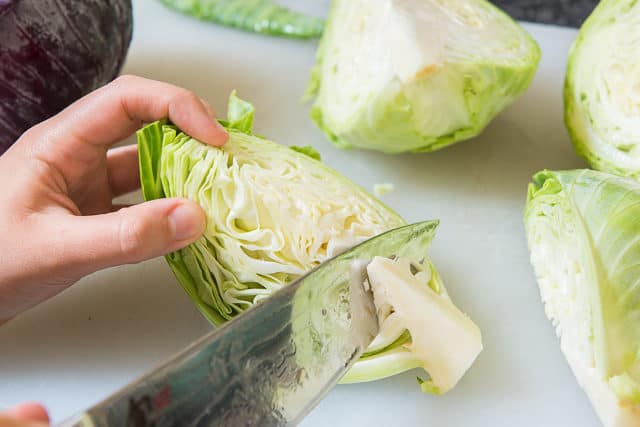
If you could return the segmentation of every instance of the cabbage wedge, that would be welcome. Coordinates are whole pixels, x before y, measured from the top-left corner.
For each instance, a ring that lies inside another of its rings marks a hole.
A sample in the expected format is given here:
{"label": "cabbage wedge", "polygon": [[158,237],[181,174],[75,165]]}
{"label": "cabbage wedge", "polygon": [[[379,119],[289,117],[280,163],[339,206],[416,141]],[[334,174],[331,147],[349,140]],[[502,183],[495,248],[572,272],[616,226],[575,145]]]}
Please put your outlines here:
{"label": "cabbage wedge", "polygon": [[[228,121],[220,121],[229,131],[230,139],[222,148],[207,146],[186,135],[170,123],[159,121],[146,126],[138,132],[138,139],[142,190],[146,200],[167,197],[185,197],[198,203],[204,209],[207,219],[206,231],[199,240],[185,248],[166,256],[167,261],[183,288],[210,322],[219,325],[241,313],[326,260],[371,237],[405,224],[402,218],[363,189],[320,162],[317,152],[309,147],[285,147],[253,134],[253,106],[231,94]],[[375,380],[415,368],[427,368],[431,377],[421,382],[424,391],[443,393],[453,387],[473,362],[482,347],[479,329],[453,305],[436,270],[424,253],[416,253],[409,269],[409,260],[402,264],[412,278],[377,279],[373,290],[387,286],[406,287],[406,292],[380,293],[380,333],[343,381],[354,382]],[[441,345],[428,349],[428,336],[445,337],[436,331],[415,342],[411,336],[421,334],[430,325],[408,321],[410,313],[421,313],[430,306],[435,308],[427,315],[422,313],[420,318],[446,322],[446,329],[439,326],[430,329],[456,331],[459,339],[440,341]],[[423,250],[427,250],[439,222],[430,223]],[[406,315],[394,315],[394,308]]]}
{"label": "cabbage wedge", "polygon": [[560,338],[560,345],[580,385],[586,392],[605,426],[640,426],[640,185],[632,180],[590,170],[574,170],[557,172],[545,171],[536,174],[529,188],[525,216],[525,222],[532,263],[534,267],[546,313],[553,323]]}
{"label": "cabbage wedge", "polygon": [[418,151],[429,152],[478,135],[494,117],[526,90],[535,75],[540,56],[538,45],[515,21],[485,0],[333,0],[306,95],[315,99],[311,114],[312,118],[332,142],[342,148],[356,147],[391,153]]}
{"label": "cabbage wedge", "polygon": [[564,93],[565,123],[576,151],[583,158],[595,169],[640,179],[640,3],[634,0],[602,0],[583,25],[572,47],[566,72]]}

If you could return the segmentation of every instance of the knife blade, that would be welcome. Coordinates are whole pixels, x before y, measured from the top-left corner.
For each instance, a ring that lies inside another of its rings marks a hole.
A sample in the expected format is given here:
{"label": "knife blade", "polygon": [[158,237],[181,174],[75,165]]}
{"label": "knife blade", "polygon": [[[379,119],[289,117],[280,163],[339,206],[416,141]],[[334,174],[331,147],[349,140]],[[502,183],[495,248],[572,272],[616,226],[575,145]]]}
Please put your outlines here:
{"label": "knife blade", "polygon": [[423,253],[438,222],[429,221],[406,226],[381,234],[322,264],[293,283],[285,287],[220,328],[208,334],[159,367],[88,410],[62,423],[59,427],[105,427],[109,426],[156,427],[265,426],[296,425],[308,414],[360,356],[377,333],[378,324],[371,293],[363,287],[366,263],[375,256],[394,256],[403,253]]}

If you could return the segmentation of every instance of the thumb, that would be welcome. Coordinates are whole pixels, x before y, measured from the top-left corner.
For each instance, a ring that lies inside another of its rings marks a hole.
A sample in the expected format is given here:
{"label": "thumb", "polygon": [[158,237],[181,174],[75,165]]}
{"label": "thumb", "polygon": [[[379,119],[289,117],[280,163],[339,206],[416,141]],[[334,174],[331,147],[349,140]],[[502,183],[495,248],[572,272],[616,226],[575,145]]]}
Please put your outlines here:
{"label": "thumb", "polygon": [[8,416],[0,413],[0,427],[45,427],[49,426],[49,423],[45,423],[37,421],[30,421],[17,419],[12,416]]}
{"label": "thumb", "polygon": [[48,425],[49,419],[46,409],[37,403],[25,403],[12,408],[3,413],[0,413],[0,427],[31,427]]}
{"label": "thumb", "polygon": [[159,199],[122,209],[109,214],[80,217],[73,217],[68,231],[71,236],[63,236],[65,247],[65,258],[74,264],[79,274],[84,275],[101,269],[118,265],[136,263],[175,251],[195,241],[203,234],[206,224],[206,218],[201,208],[195,203],[185,199]]}

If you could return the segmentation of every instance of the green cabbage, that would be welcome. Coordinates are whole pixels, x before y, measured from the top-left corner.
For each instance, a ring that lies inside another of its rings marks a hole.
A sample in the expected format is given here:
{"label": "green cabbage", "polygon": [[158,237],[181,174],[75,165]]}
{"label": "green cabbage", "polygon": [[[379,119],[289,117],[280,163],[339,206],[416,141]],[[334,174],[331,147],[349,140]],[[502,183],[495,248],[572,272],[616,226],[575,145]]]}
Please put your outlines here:
{"label": "green cabbage", "polygon": [[215,148],[202,144],[171,125],[160,121],[147,126],[138,132],[143,194],[147,200],[162,197],[184,197],[198,202],[206,213],[208,221],[205,236],[185,249],[169,255],[169,261],[182,284],[210,321],[220,325],[327,259],[364,240],[405,223],[397,214],[360,188],[316,159],[317,153],[309,149],[291,148],[274,143],[251,133],[253,122],[253,106],[232,95],[229,105],[229,120],[221,122],[229,129],[230,140],[223,148]]}
{"label": "green cabbage", "polygon": [[310,115],[333,143],[342,148],[357,147],[392,153],[411,151],[432,151],[479,134],[494,117],[516,99],[531,83],[541,54],[536,43],[519,25],[497,8],[484,0],[387,0],[376,2],[364,0],[333,0],[326,26],[308,88],[308,96],[316,98]]}
{"label": "green cabbage", "polygon": [[566,74],[564,95],[565,109],[565,123],[577,152],[595,169],[636,178],[640,177],[640,78],[640,3],[634,0],[603,0],[585,22],[572,48]]}
{"label": "green cabbage", "polygon": [[[142,191],[146,200],[168,197],[185,197],[202,205],[207,217],[207,226],[203,237],[187,247],[165,257],[181,285],[210,322],[219,325],[236,316],[329,258],[369,238],[405,224],[401,217],[363,189],[320,162],[318,153],[310,147],[286,147],[267,140],[252,133],[254,106],[232,95],[229,102],[229,119],[221,122],[229,131],[229,141],[221,148],[204,145],[183,133],[169,122],[157,121],[138,131]],[[473,361],[481,349],[479,330],[453,306],[438,274],[424,253],[416,253],[412,266],[422,271],[421,282],[406,285],[408,291],[413,293],[409,310],[418,311],[422,304],[435,307],[434,312],[425,317],[442,319],[452,331],[469,331],[468,339],[454,340],[435,349],[433,354],[448,354],[461,347],[459,354],[451,358],[452,366],[430,359],[422,346],[413,346],[411,333],[407,329],[410,325],[387,312],[380,316],[380,333],[342,382],[354,382],[374,380],[415,368],[432,368],[435,377],[424,382],[423,390],[445,392],[455,384]],[[425,250],[435,233],[437,222],[433,222],[424,240]],[[402,292],[389,302],[398,301],[398,306],[408,307]],[[415,292],[415,287],[432,290],[428,293]],[[413,326],[413,331],[422,334],[423,328]],[[399,277],[395,286],[405,286]]]}
{"label": "green cabbage", "polygon": [[589,170],[556,172],[544,171],[536,174],[529,189],[525,215],[525,222],[532,261],[547,314],[554,324],[561,339],[561,348],[581,385],[587,393],[603,422],[607,426],[638,425],[640,419],[640,184],[622,177]]}
{"label": "green cabbage", "polygon": [[281,6],[270,0],[159,0],[164,4],[173,9],[199,19],[258,33],[277,36],[286,36],[300,38],[311,38],[318,37],[322,34],[324,23],[322,19],[293,11]]}

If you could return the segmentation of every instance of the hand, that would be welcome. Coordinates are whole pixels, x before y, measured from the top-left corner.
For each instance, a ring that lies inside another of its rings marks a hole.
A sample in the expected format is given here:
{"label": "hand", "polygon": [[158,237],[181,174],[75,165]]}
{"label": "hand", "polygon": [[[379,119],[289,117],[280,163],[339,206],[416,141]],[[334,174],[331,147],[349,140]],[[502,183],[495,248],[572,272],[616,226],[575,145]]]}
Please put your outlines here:
{"label": "hand", "polygon": [[109,149],[113,145],[130,135],[144,123],[167,117],[185,132],[205,143],[223,145],[229,136],[214,119],[211,108],[189,91],[167,84],[126,75],[75,103],[59,114],[27,131],[0,159],[0,231],[0,323],[57,294],[84,276],[101,269],[127,263],[135,263],[174,251],[191,243],[201,236],[205,228],[205,217],[200,207],[185,199],[163,199],[123,208],[113,205],[113,198],[139,188],[138,159],[136,145]]}
{"label": "hand", "polygon": [[47,412],[41,405],[33,403],[27,403],[15,407],[7,411],[0,414],[0,427],[43,427],[49,425],[49,418]]}

